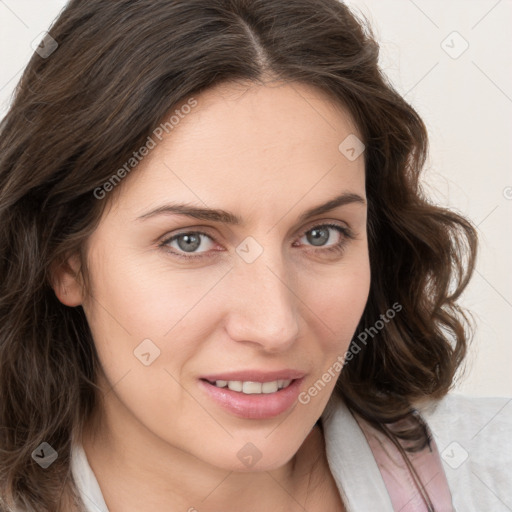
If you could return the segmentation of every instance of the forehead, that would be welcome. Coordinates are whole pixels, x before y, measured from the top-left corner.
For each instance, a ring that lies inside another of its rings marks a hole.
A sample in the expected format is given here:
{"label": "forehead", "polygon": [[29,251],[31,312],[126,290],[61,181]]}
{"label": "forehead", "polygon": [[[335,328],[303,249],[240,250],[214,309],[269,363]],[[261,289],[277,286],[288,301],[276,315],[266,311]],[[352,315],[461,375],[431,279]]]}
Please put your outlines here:
{"label": "forehead", "polygon": [[204,92],[195,99],[197,104],[187,115],[182,115],[172,129],[172,137],[164,135],[170,145],[175,144],[195,146],[199,144],[206,149],[216,149],[216,153],[243,150],[258,153],[260,149],[271,149],[276,146],[283,146],[286,139],[288,146],[301,146],[301,142],[308,141],[308,146],[330,146],[340,138],[352,133],[361,138],[358,130],[348,109],[323,91],[308,84],[276,82],[265,85],[241,83],[224,83]]}
{"label": "forehead", "polygon": [[178,111],[169,133],[164,132],[159,138],[153,135],[154,147],[131,174],[123,180],[121,200],[127,208],[136,209],[157,204],[166,199],[176,199],[205,204],[229,202],[232,208],[249,204],[269,207],[278,199],[290,206],[305,195],[322,200],[347,190],[364,196],[364,157],[349,160],[340,150],[340,144],[349,136],[361,136],[348,110],[321,91],[309,85],[276,83],[263,86],[254,84],[228,83],[210,89],[195,97],[195,107],[180,111],[180,106],[174,107],[168,118]]}

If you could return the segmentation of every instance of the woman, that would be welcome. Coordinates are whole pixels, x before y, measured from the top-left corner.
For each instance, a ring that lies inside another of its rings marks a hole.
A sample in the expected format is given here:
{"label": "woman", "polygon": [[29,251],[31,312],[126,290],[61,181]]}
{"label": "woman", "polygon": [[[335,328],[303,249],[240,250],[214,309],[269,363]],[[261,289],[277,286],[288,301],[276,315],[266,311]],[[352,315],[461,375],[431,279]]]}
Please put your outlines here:
{"label": "woman", "polygon": [[13,104],[1,124],[0,191],[1,302],[0,343],[0,491],[2,511],[288,511],[303,510],[390,511],[503,510],[511,504],[508,441],[512,423],[508,399],[476,399],[448,394],[471,337],[466,316],[456,302],[471,277],[476,256],[477,232],[467,219],[430,203],[420,192],[419,177],[427,152],[427,130],[415,111],[394,91],[378,68],[378,47],[367,25],[336,0],[251,1],[243,0],[70,1],[23,73]]}

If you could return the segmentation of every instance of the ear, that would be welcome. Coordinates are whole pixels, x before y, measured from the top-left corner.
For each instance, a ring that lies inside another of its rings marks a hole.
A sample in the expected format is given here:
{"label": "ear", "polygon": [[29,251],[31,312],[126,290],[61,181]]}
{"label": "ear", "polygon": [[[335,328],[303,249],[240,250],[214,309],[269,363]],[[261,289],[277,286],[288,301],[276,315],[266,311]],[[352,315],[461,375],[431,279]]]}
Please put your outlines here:
{"label": "ear", "polygon": [[63,263],[52,265],[51,274],[52,287],[59,301],[65,305],[74,307],[82,304],[83,296],[83,288],[79,273],[80,267],[80,261],[77,253],[71,256]]}

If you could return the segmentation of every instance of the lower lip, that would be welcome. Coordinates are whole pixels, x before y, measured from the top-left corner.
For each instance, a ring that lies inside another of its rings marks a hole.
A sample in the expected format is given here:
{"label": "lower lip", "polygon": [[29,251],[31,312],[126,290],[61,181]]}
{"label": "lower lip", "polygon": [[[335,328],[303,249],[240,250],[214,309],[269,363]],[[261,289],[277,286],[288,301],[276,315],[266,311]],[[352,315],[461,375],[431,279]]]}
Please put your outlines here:
{"label": "lower lip", "polygon": [[226,410],[235,416],[246,419],[266,419],[273,418],[287,411],[297,401],[301,385],[303,378],[292,380],[289,386],[274,393],[262,394],[245,394],[241,392],[233,391],[227,388],[219,388],[205,380],[198,381],[202,387],[210,397]]}

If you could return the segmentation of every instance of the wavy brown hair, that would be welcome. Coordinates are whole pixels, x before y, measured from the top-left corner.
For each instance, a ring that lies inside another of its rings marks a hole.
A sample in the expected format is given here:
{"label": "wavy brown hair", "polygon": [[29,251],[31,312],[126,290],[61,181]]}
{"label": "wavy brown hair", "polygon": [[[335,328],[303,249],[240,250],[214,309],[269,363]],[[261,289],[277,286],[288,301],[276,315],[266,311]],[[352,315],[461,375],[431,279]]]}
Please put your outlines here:
{"label": "wavy brown hair", "polygon": [[[396,301],[404,309],[344,367],[335,389],[350,409],[412,451],[428,444],[430,433],[414,410],[420,401],[440,398],[450,390],[472,334],[467,315],[455,304],[473,272],[478,238],[474,226],[460,214],[432,204],[421,190],[420,175],[428,152],[427,129],[415,110],[397,93],[378,67],[379,49],[367,20],[336,0],[71,0],[48,31],[59,45],[46,59],[35,52],[17,85],[11,106],[0,125],[0,508],[19,507],[28,512],[71,510],[64,497],[77,495],[70,468],[71,445],[98,404],[96,377],[100,365],[82,307],[66,307],[57,299],[51,285],[51,269],[78,253],[86,277],[84,245],[112,197],[99,201],[92,192],[110,179],[176,105],[219,83],[237,81],[262,84],[274,80],[313,85],[349,109],[363,138],[368,206],[368,233],[371,273],[370,295],[356,332],[366,330]],[[31,459],[31,452],[44,440],[58,450],[58,458],[45,472]],[[402,419],[415,420],[404,429]]]}

